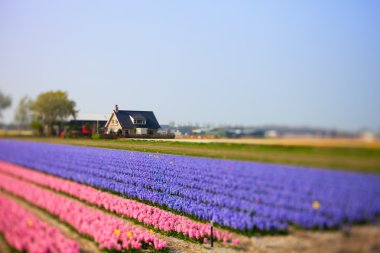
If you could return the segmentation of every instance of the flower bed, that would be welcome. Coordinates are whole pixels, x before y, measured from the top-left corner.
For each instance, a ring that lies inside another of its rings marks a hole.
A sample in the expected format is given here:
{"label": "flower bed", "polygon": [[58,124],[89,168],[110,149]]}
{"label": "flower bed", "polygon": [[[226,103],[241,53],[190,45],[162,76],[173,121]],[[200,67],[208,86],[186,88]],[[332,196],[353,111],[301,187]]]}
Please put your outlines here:
{"label": "flower bed", "polygon": [[[10,174],[50,188],[70,195],[74,197],[110,211],[136,220],[143,223],[148,226],[152,226],[156,229],[159,229],[168,232],[173,232],[180,233],[193,239],[203,242],[204,238],[210,238],[210,225],[194,221],[186,217],[174,214],[170,212],[132,200],[127,199],[80,184],[53,176],[48,175],[12,164],[6,162],[0,161],[0,172]],[[224,242],[232,242],[236,245],[239,241],[233,240],[232,233],[221,232],[216,229],[214,231],[214,238]]]}
{"label": "flower bed", "polygon": [[77,242],[66,237],[56,228],[49,225],[27,210],[21,205],[2,194],[0,194],[0,233],[4,235],[5,240],[15,249],[21,252],[36,253],[47,252],[78,253],[80,252],[80,248]]}
{"label": "flower bed", "polygon": [[92,237],[98,244],[101,249],[119,250],[126,249],[140,249],[145,245],[151,245],[154,249],[159,250],[166,248],[166,242],[159,239],[147,229],[141,229],[135,226],[128,225],[120,219],[89,207],[77,201],[69,199],[51,191],[42,188],[22,180],[2,174],[0,174],[0,188],[22,198],[47,211],[57,217],[71,226],[80,233]]}
{"label": "flower bed", "polygon": [[243,231],[251,231],[257,229],[261,231],[271,231],[286,230],[289,224],[294,224],[307,229],[317,228],[321,229],[338,227],[344,223],[349,223],[370,221],[380,214],[380,176],[373,175],[268,164],[166,155],[161,155],[137,152],[59,145],[12,141],[0,141],[0,159],[15,163],[61,177],[148,202],[203,220],[213,220],[220,225]]}

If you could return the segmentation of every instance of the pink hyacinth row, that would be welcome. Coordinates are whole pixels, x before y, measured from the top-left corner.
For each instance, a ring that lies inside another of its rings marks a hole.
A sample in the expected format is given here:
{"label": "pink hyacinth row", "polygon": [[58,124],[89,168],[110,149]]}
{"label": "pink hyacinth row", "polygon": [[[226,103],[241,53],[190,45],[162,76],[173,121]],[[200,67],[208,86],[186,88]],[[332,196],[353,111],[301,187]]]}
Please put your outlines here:
{"label": "pink hyacinth row", "polygon": [[144,243],[153,246],[157,250],[163,249],[167,246],[166,242],[159,239],[147,229],[141,229],[135,226],[131,226],[127,224],[122,220],[118,218],[87,206],[79,202],[42,188],[31,183],[4,174],[0,174],[0,188],[22,198],[47,211],[56,216],[61,220],[69,224],[80,233],[88,235],[94,239],[98,243],[100,248],[121,250],[124,249],[141,249]]}
{"label": "pink hyacinth row", "polygon": [[49,225],[42,221],[36,216],[27,210],[21,205],[2,194],[0,194],[0,232],[8,243],[15,249],[21,252],[36,253],[54,252],[55,253],[63,252],[72,253],[80,253],[80,248],[77,242],[66,237],[56,228]]}
{"label": "pink hyacinth row", "polygon": [[[195,221],[183,216],[174,214],[170,212],[132,200],[123,198],[106,192],[103,192],[94,188],[64,179],[48,175],[6,162],[0,161],[0,171],[11,174],[24,179],[70,195],[87,202],[124,216],[137,220],[147,225],[152,225],[155,229],[159,229],[165,231],[174,231],[182,234],[194,239],[201,240],[206,238],[210,238],[210,225]],[[239,244],[238,240],[233,238],[232,234],[214,229],[213,235],[215,239],[222,241],[226,243],[231,242],[235,245]]]}

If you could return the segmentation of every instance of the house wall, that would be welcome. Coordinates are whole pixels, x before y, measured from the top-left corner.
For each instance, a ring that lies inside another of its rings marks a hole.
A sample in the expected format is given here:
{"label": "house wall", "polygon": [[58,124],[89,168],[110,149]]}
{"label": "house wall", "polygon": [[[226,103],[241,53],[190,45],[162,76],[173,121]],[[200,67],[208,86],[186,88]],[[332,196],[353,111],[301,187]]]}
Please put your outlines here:
{"label": "house wall", "polygon": [[147,134],[148,133],[148,129],[146,128],[136,128],[136,134]]}
{"label": "house wall", "polygon": [[108,122],[108,125],[106,127],[106,131],[109,135],[110,132],[116,132],[120,129],[122,129],[122,128],[116,117],[114,113],[113,113],[110,118]]}
{"label": "house wall", "polygon": [[122,129],[122,134],[125,135],[131,134],[135,134],[135,129],[131,128],[126,128]]}

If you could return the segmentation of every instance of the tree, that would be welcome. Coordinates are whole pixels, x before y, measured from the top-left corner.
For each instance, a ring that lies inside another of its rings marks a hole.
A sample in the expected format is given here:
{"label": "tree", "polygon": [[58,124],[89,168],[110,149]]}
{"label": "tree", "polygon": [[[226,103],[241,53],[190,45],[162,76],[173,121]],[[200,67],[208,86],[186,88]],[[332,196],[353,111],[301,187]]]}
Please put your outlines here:
{"label": "tree", "polygon": [[11,106],[11,103],[12,101],[10,96],[4,95],[0,90],[0,118],[2,118],[2,110],[3,110]]}
{"label": "tree", "polygon": [[46,131],[47,135],[50,135],[54,124],[60,124],[67,120],[68,117],[71,116],[75,118],[77,112],[75,109],[76,104],[75,101],[69,99],[67,93],[62,91],[51,91],[49,92],[41,93],[34,102],[31,103],[31,109],[34,113],[35,119],[42,124],[46,126]]}
{"label": "tree", "polygon": [[14,120],[17,125],[19,125],[20,128],[24,128],[30,125],[31,117],[30,107],[31,105],[31,101],[28,96],[24,96],[19,102],[18,106],[16,109],[15,117]]}

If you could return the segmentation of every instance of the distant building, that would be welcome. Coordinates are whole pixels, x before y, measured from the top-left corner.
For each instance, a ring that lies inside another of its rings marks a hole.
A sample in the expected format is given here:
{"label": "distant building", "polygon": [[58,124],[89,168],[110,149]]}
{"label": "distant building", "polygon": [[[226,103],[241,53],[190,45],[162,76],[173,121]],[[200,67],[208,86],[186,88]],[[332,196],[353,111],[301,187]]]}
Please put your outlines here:
{"label": "distant building", "polygon": [[109,134],[113,133],[124,136],[143,135],[155,135],[160,127],[160,126],[153,112],[151,111],[141,111],[123,110],[119,110],[117,104],[108,119],[105,125],[104,133]]}
{"label": "distant building", "polygon": [[79,131],[80,133],[85,134],[89,134],[100,133],[102,132],[107,121],[107,116],[102,114],[87,114],[79,113],[76,118],[70,120],[69,125],[72,130],[75,129]]}
{"label": "distant building", "polygon": [[268,138],[277,138],[278,136],[278,135],[277,131],[273,130],[268,130],[266,131],[265,132],[265,137]]}
{"label": "distant building", "polygon": [[368,142],[373,142],[376,138],[376,136],[374,132],[368,131],[364,131],[360,133],[360,137],[363,141]]}

